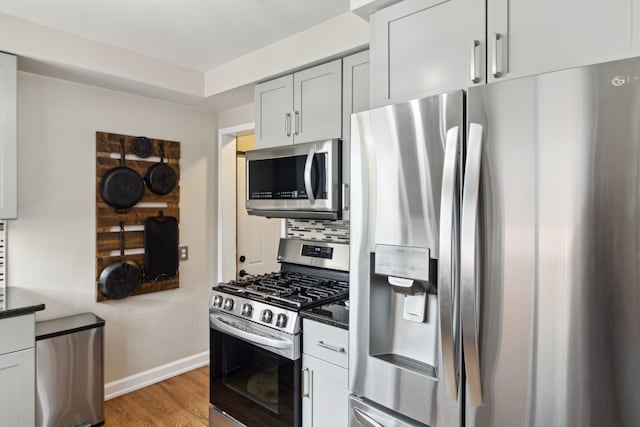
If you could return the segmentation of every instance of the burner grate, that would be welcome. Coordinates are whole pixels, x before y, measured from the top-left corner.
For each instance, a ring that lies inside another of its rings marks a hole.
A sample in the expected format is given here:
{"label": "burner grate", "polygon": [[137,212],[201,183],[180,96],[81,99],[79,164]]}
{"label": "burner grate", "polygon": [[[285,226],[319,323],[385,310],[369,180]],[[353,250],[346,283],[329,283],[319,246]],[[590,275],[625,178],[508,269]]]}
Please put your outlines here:
{"label": "burner grate", "polygon": [[254,276],[219,284],[217,289],[252,299],[286,305],[298,309],[348,296],[349,283],[298,273],[282,271],[270,274]]}

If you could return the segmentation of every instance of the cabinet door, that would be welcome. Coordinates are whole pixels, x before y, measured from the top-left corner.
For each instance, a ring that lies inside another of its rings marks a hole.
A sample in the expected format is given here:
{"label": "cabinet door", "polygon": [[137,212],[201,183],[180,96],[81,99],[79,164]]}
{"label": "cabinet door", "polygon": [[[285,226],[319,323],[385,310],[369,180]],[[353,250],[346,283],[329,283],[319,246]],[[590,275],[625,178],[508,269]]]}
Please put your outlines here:
{"label": "cabinet door", "polygon": [[302,409],[303,427],[348,427],[348,370],[303,353],[303,398]]}
{"label": "cabinet door", "polygon": [[488,0],[488,67],[489,81],[508,79],[640,55],[640,0],[536,0]]}
{"label": "cabinet door", "polygon": [[293,119],[292,115],[293,97],[293,75],[289,75],[259,84],[255,85],[255,149],[287,145],[293,143]]}
{"label": "cabinet door", "polygon": [[369,90],[369,52],[365,51],[343,58],[343,117],[342,121],[343,159],[342,163],[344,199],[342,219],[349,220],[349,204],[350,164],[351,114],[367,110],[369,109],[370,101]]}
{"label": "cabinet door", "polygon": [[294,143],[301,143],[342,137],[342,60],[336,60],[331,62],[295,73],[294,78]]}
{"label": "cabinet door", "polygon": [[485,0],[406,0],[371,15],[371,106],[376,107],[485,83]]}
{"label": "cabinet door", "polygon": [[32,427],[35,423],[35,350],[32,348],[21,351],[0,355],[0,416],[2,420],[0,424],[8,426],[23,427]]}
{"label": "cabinet door", "polygon": [[16,56],[0,53],[0,219],[17,219],[17,67]]}

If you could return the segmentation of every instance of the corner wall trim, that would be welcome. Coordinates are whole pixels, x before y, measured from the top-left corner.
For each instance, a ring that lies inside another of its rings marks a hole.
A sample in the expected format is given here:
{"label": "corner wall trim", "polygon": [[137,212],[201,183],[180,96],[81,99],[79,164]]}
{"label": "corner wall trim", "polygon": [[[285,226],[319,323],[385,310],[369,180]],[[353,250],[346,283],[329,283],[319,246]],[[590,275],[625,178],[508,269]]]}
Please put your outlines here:
{"label": "corner wall trim", "polygon": [[206,365],[209,363],[209,352],[207,351],[201,353],[186,357],[149,370],[145,371],[117,380],[105,384],[105,401],[147,386],[181,374]]}

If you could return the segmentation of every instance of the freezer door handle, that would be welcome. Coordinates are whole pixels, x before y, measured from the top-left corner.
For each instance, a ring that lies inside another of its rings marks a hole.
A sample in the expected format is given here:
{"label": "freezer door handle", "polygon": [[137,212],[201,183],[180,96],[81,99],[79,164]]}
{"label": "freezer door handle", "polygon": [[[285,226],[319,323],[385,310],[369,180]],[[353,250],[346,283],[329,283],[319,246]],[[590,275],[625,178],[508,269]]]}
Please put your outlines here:
{"label": "freezer door handle", "polygon": [[442,346],[443,364],[443,376],[451,399],[457,400],[458,394],[457,350],[458,346],[458,328],[457,321],[459,305],[457,287],[458,271],[457,267],[458,263],[458,202],[459,188],[458,175],[459,127],[455,126],[447,131],[441,191],[439,258],[438,277],[438,296],[440,316],[440,330]]}
{"label": "freezer door handle", "polygon": [[364,412],[357,408],[353,409],[355,419],[359,422],[358,423],[365,427],[384,427],[383,425],[377,422],[367,415]]}
{"label": "freezer door handle", "polygon": [[481,163],[483,136],[483,126],[472,122],[469,127],[467,153],[463,190],[461,222],[460,255],[461,314],[462,322],[462,331],[465,363],[470,401],[473,406],[480,406],[483,402],[481,385],[479,351],[479,336],[480,308],[479,289],[481,285],[480,274],[477,263],[480,255],[479,232],[479,208]]}

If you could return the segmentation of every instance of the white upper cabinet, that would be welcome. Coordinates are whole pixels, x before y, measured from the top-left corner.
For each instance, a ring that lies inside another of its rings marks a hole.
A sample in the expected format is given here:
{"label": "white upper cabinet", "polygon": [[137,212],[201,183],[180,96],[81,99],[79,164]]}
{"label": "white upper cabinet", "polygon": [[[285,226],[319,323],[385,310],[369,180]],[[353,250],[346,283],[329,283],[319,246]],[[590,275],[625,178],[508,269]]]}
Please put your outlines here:
{"label": "white upper cabinet", "polygon": [[298,72],[293,75],[294,83],[294,143],[301,143],[341,137],[342,109],[342,60],[338,60]]}
{"label": "white upper cabinet", "polygon": [[487,1],[488,66],[489,82],[558,70],[640,55],[640,0],[491,0]]}
{"label": "white upper cabinet", "polygon": [[342,137],[342,63],[340,59],[256,85],[255,89],[256,127],[255,148],[265,148]]}
{"label": "white upper cabinet", "polygon": [[255,90],[255,148],[264,148],[293,144],[292,112],[293,92],[293,75],[288,75],[280,78],[256,85]]}
{"label": "white upper cabinet", "polygon": [[367,110],[370,108],[370,92],[369,77],[370,73],[369,60],[369,51],[363,51],[343,58],[343,103],[342,136],[343,144],[342,149],[343,157],[342,166],[343,176],[344,194],[342,220],[348,220],[350,215],[350,148],[351,124],[351,114]]}
{"label": "white upper cabinet", "polygon": [[371,17],[371,106],[375,107],[444,92],[486,82],[485,73],[486,46],[485,41],[485,0],[406,0],[374,13]]}
{"label": "white upper cabinet", "polygon": [[16,56],[0,53],[0,219],[17,219],[17,65]]}

